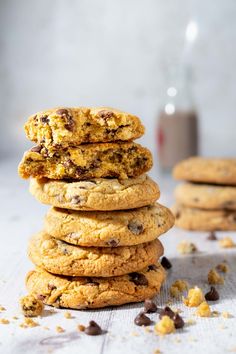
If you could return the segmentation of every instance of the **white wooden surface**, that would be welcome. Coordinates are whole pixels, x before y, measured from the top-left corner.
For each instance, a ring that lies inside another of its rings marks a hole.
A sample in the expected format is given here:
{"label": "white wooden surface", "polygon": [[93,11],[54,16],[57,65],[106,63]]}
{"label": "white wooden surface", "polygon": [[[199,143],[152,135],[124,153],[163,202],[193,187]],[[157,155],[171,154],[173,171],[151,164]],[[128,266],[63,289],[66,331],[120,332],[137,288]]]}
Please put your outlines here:
{"label": "white wooden surface", "polygon": [[[152,332],[148,333],[142,328],[135,326],[133,322],[134,318],[142,308],[142,304],[138,304],[93,311],[71,311],[74,319],[67,319],[63,317],[64,310],[57,310],[52,314],[46,310],[43,316],[38,321],[41,326],[22,330],[19,326],[23,319],[18,307],[18,298],[26,293],[24,286],[24,279],[26,272],[33,267],[26,257],[27,242],[30,235],[41,228],[43,217],[47,208],[36,202],[28,192],[28,182],[21,181],[18,177],[16,171],[17,162],[13,161],[0,163],[0,188],[1,210],[0,216],[1,236],[0,281],[0,304],[6,308],[5,312],[0,313],[0,318],[6,318],[10,320],[10,325],[0,324],[0,353],[25,353],[74,353],[87,354],[110,353],[114,354],[123,353],[149,354],[160,348],[162,353],[211,353],[236,352],[236,274],[236,250],[224,250],[220,248],[217,242],[206,241],[206,233],[189,233],[175,229],[171,230],[168,234],[161,237],[165,247],[165,253],[173,264],[173,268],[169,273],[168,279],[156,301],[159,306],[164,306],[168,299],[168,285],[177,278],[187,279],[192,285],[197,285],[207,290],[206,276],[209,269],[225,259],[229,262],[231,271],[226,277],[225,285],[219,288],[221,298],[218,302],[211,306],[212,310],[231,312],[232,318],[225,319],[221,316],[217,318],[198,318],[194,316],[195,309],[185,308],[181,302],[173,302],[173,308],[182,308],[184,320],[195,319],[197,323],[190,325],[186,325],[183,330],[179,330],[174,334],[160,338]],[[99,323],[107,333],[101,336],[91,337],[77,331],[77,324],[86,324],[92,319]],[[179,256],[176,251],[176,245],[183,239],[191,240],[199,247],[199,253],[194,256]],[[169,180],[159,181],[162,188],[162,202],[170,206],[173,185]],[[66,330],[64,334],[58,334],[55,329],[58,324]],[[156,322],[157,313],[150,316]],[[218,237],[223,237],[227,233],[218,233]],[[19,320],[13,320],[12,316],[18,316]],[[230,236],[235,237],[235,233],[231,232]],[[46,325],[50,330],[43,329]]]}

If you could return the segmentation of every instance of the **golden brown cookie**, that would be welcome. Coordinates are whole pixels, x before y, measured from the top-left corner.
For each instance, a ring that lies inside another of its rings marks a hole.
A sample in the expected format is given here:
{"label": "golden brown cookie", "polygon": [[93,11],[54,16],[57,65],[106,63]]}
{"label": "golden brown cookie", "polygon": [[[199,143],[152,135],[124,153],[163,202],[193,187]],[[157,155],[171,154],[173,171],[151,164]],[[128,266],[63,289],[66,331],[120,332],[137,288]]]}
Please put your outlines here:
{"label": "golden brown cookie", "polygon": [[96,308],[100,308],[108,306],[115,306],[135,302],[144,301],[145,299],[154,297],[160,290],[161,286],[165,279],[165,271],[159,263],[155,263],[137,272],[121,276],[106,278],[66,277],[54,275],[47,272],[39,268],[28,273],[26,280],[26,285],[28,290],[42,300],[45,304],[57,307],[77,309]]}
{"label": "golden brown cookie", "polygon": [[136,143],[101,143],[99,144],[88,144],[62,149],[58,149],[53,156],[49,156],[46,147],[37,146],[26,152],[19,166],[18,171],[22,178],[27,178],[31,177],[42,178],[44,177],[54,179],[71,179],[86,180],[91,178],[112,177],[117,177],[120,179],[126,179],[129,177],[136,177],[149,170],[152,166],[152,156],[149,150]]}
{"label": "golden brown cookie", "polygon": [[129,246],[140,244],[146,242],[152,241],[162,234],[169,230],[174,225],[174,217],[169,209],[159,204],[149,206],[136,209],[121,211],[100,212],[92,211],[74,211],[66,209],[51,208],[46,215],[44,228],[45,232],[56,238],[75,245],[91,247],[106,247]]}
{"label": "golden brown cookie", "polygon": [[30,192],[39,202],[61,208],[66,208],[74,210],[119,210],[137,208],[152,204],[159,198],[160,194],[159,187],[151,178],[144,174],[140,177],[123,180],[113,179],[107,179],[103,178],[86,181],[63,181],[43,179],[30,179]]}
{"label": "golden brown cookie", "polygon": [[236,187],[232,186],[226,186],[212,185],[192,183],[185,183],[176,187],[175,192],[175,196],[177,203],[185,206],[203,209],[219,209],[236,210]]}
{"label": "golden brown cookie", "polygon": [[28,121],[25,125],[25,131],[28,138],[39,145],[44,145],[52,152],[58,149],[58,146],[63,147],[76,146],[85,143],[111,142],[120,141],[126,141],[133,140],[140,137],[144,134],[144,127],[141,123],[139,118],[131,114],[107,107],[88,108],[84,107],[69,108],[63,107],[59,107],[36,113],[29,117]]}
{"label": "golden brown cookie", "polygon": [[29,256],[34,264],[52,273],[57,274],[73,276],[93,276],[106,277],[122,275],[131,272],[138,271],[148,265],[156,262],[163,253],[163,245],[157,240],[147,243],[135,246],[128,246],[112,248],[113,247],[100,248],[75,246],[54,238],[44,232],[40,232],[31,239],[29,246]]}
{"label": "golden brown cookie", "polygon": [[229,231],[236,230],[236,211],[218,210],[206,210],[194,208],[187,207],[176,204],[173,208],[173,210],[175,217],[175,225],[181,228],[189,230],[210,231]]}
{"label": "golden brown cookie", "polygon": [[185,180],[194,182],[211,183],[215,184],[232,185],[236,185],[236,159],[224,159],[196,157],[194,157],[184,160],[177,164],[173,170],[173,175],[175,179],[181,180]]}

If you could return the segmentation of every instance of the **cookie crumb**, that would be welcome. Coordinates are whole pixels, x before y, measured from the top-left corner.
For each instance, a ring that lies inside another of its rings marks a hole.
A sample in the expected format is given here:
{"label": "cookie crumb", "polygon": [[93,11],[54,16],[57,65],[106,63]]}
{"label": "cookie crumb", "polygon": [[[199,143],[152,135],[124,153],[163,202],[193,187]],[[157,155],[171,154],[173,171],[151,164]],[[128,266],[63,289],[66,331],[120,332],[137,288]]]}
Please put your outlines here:
{"label": "cookie crumb", "polygon": [[16,316],[13,316],[12,318],[13,320],[17,320],[20,319]]}
{"label": "cookie crumb", "polygon": [[208,274],[208,283],[211,284],[215,285],[216,284],[224,284],[224,279],[215,269],[211,269]]}
{"label": "cookie crumb", "polygon": [[215,317],[219,317],[220,314],[219,311],[214,310],[213,312],[212,310],[212,316]]}
{"label": "cookie crumb", "polygon": [[31,318],[27,317],[25,317],[24,322],[19,325],[22,328],[32,328],[38,326],[39,326],[39,324]]}
{"label": "cookie crumb", "polygon": [[0,305],[0,312],[6,311],[6,307],[5,309],[4,307]]}
{"label": "cookie crumb", "polygon": [[66,331],[60,326],[56,326],[56,332],[58,333],[62,333]]}
{"label": "cookie crumb", "polygon": [[224,273],[228,273],[229,272],[229,268],[228,264],[227,264],[224,262],[221,263],[216,266],[216,269],[220,272]]}
{"label": "cookie crumb", "polygon": [[86,327],[84,325],[80,324],[79,323],[78,327],[77,327],[80,332],[84,332]]}
{"label": "cookie crumb", "polygon": [[22,312],[23,313],[25,317],[35,317],[41,315],[41,314],[43,310],[44,306],[41,300],[40,300],[33,295],[31,294],[25,296],[20,299],[20,304]]}
{"label": "cookie crumb", "polygon": [[72,316],[70,312],[66,311],[64,314],[64,317],[67,319],[72,319]]}
{"label": "cookie crumb", "polygon": [[196,307],[198,306],[205,300],[204,295],[202,291],[199,287],[195,286],[194,288],[189,289],[188,293],[187,298],[183,298],[183,302],[186,306],[191,307]]}
{"label": "cookie crumb", "polygon": [[201,317],[211,317],[211,312],[210,307],[206,301],[203,301],[198,307],[196,311],[196,315],[197,315]]}
{"label": "cookie crumb", "polygon": [[196,324],[196,320],[190,318],[191,319],[189,319],[185,322],[189,325],[193,325]]}
{"label": "cookie crumb", "polygon": [[225,237],[219,240],[220,247],[221,246],[223,248],[232,248],[236,246],[236,245],[232,239],[231,237]]}
{"label": "cookie crumb", "polygon": [[50,328],[46,326],[44,326],[43,329],[45,330],[49,330]]}
{"label": "cookie crumb", "polygon": [[174,321],[168,316],[163,316],[159,322],[155,324],[154,330],[156,333],[157,334],[165,335],[168,334],[175,332],[175,328]]}
{"label": "cookie crumb", "polygon": [[230,312],[225,311],[222,312],[222,317],[226,319],[234,317],[229,313]]}
{"label": "cookie crumb", "polygon": [[179,279],[178,279],[174,282],[173,282],[169,290],[171,296],[175,298],[178,298],[184,291],[188,290],[189,285],[188,284],[185,280]]}
{"label": "cookie crumb", "polygon": [[8,324],[11,322],[7,319],[3,318],[0,319],[0,324]]}
{"label": "cookie crumb", "polygon": [[195,244],[184,240],[182,241],[178,244],[177,249],[180,254],[191,254],[197,252],[197,248]]}
{"label": "cookie crumb", "polygon": [[156,349],[153,354],[161,354],[161,351],[158,349]]}

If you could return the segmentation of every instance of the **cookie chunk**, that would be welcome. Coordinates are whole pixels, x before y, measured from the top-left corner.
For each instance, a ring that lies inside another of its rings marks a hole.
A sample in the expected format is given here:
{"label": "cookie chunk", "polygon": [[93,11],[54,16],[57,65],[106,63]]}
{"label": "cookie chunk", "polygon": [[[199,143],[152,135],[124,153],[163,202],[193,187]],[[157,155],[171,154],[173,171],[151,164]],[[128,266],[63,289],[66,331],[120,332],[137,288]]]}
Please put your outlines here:
{"label": "cookie chunk", "polygon": [[167,231],[173,226],[174,218],[169,209],[159,204],[136,209],[122,211],[98,212],[92,212],[74,211],[66,209],[51,208],[46,215],[44,228],[45,232],[56,238],[71,244],[82,246],[106,247],[129,246],[135,245],[151,241]]}
{"label": "cookie chunk", "polygon": [[184,160],[177,164],[173,170],[173,175],[175,179],[181,180],[185,180],[194,182],[211,183],[215,184],[232,185],[236,185],[236,159],[222,159],[197,157],[194,157]]}
{"label": "cookie chunk", "polygon": [[144,127],[141,123],[139,118],[131,114],[107,107],[89,108],[80,107],[72,108],[59,107],[57,108],[37,113],[31,116],[25,126],[25,131],[28,138],[39,145],[45,145],[50,152],[57,150],[59,146],[63,148],[71,146],[75,146],[86,143],[125,141],[133,140],[140,137],[144,134]]}
{"label": "cookie chunk", "polygon": [[236,210],[236,187],[232,186],[224,186],[204,184],[190,183],[185,183],[176,187],[175,192],[176,201],[184,206],[205,209],[219,209]]}
{"label": "cookie chunk", "polygon": [[40,232],[31,239],[29,246],[29,256],[33,263],[52,273],[57,274],[75,276],[94,276],[105,277],[116,276],[138,271],[148,265],[154,263],[163,253],[163,245],[157,240],[147,243],[135,246],[113,247],[100,248],[92,247],[84,247],[71,245],[60,240],[58,240],[43,232]]}
{"label": "cookie chunk", "polygon": [[60,181],[44,179],[30,179],[30,192],[39,202],[61,208],[66,208],[74,210],[96,210],[100,211],[119,210],[137,208],[152,204],[159,198],[160,194],[159,187],[151,178],[145,175],[135,178],[130,178],[125,180],[111,179],[95,179],[87,181]]}
{"label": "cookie chunk", "polygon": [[23,313],[25,317],[35,317],[41,315],[41,314],[43,310],[43,305],[42,301],[38,299],[38,298],[31,294],[25,296],[20,299],[20,304],[22,312]]}
{"label": "cookie chunk", "polygon": [[165,279],[165,271],[158,262],[151,266],[144,268],[137,273],[133,273],[121,276],[106,278],[64,277],[51,274],[39,268],[28,273],[26,280],[26,285],[29,291],[33,293],[41,299],[45,304],[57,307],[77,309],[96,308],[100,308],[108,306],[115,306],[128,303],[144,301],[145,299],[154,297],[160,290],[161,286]]}
{"label": "cookie chunk", "polygon": [[18,169],[20,176],[23,178],[35,177],[40,178],[44,177],[54,179],[71,179],[86,180],[91,178],[112,177],[117,177],[120,179],[126,179],[129,177],[136,177],[149,170],[152,166],[152,156],[149,150],[136,143],[102,143],[98,144],[89,144],[57,150],[53,156],[49,156],[46,148],[37,147],[30,150],[25,153]]}
{"label": "cookie chunk", "polygon": [[172,209],[175,216],[175,225],[181,228],[188,230],[211,231],[227,231],[236,230],[236,211],[218,210],[204,210],[195,208],[191,208],[176,204]]}

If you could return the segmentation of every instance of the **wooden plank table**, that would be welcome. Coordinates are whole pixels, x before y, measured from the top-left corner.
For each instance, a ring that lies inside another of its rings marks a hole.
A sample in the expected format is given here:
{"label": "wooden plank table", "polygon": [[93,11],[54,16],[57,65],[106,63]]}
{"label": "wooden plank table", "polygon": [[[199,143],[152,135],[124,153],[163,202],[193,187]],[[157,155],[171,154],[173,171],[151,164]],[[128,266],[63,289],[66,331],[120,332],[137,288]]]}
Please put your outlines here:
{"label": "wooden plank table", "polygon": [[[0,166],[1,171],[0,180],[1,211],[0,216],[1,232],[0,283],[0,304],[7,309],[0,313],[0,318],[6,318],[11,322],[7,325],[0,324],[0,353],[32,354],[47,353],[74,353],[87,354],[110,353],[114,354],[123,353],[147,354],[153,353],[158,349],[163,353],[219,353],[236,352],[236,256],[235,249],[221,249],[217,241],[210,241],[206,240],[207,233],[196,232],[192,233],[179,230],[175,228],[160,238],[165,248],[165,254],[171,260],[173,267],[169,273],[167,281],[155,302],[160,306],[164,306],[169,298],[168,289],[171,283],[178,278],[185,279],[192,285],[198,285],[205,291],[209,289],[206,279],[209,269],[226,259],[231,269],[225,280],[225,285],[218,287],[220,294],[220,300],[210,307],[220,312],[220,316],[211,318],[201,318],[194,316],[195,309],[186,308],[181,301],[173,301],[172,307],[182,309],[182,315],[186,321],[193,319],[196,323],[186,325],[183,330],[179,330],[174,334],[163,337],[158,336],[153,333],[153,325],[150,332],[135,325],[134,318],[142,308],[142,304],[128,305],[116,308],[88,311],[70,311],[73,319],[65,319],[64,314],[65,310],[56,309],[52,314],[48,306],[42,317],[37,320],[41,326],[33,328],[24,329],[19,326],[23,319],[18,306],[18,298],[25,294],[24,279],[26,272],[33,268],[26,255],[27,243],[30,236],[42,228],[42,219],[48,207],[41,205],[28,193],[28,182],[19,179],[16,172],[17,161],[1,161]],[[86,324],[92,319],[99,323],[107,333],[93,338],[77,331],[77,324]],[[192,256],[180,256],[176,250],[177,244],[184,239],[190,240],[197,245],[199,252]],[[173,184],[168,178],[160,181],[162,192],[162,202],[170,207],[172,200]],[[65,333],[57,333],[55,328],[59,325],[65,329]],[[232,316],[226,319],[221,314],[227,310]],[[151,319],[157,322],[157,314],[151,314]],[[227,236],[226,232],[216,234],[220,237]],[[230,236],[235,237],[235,233],[229,232]],[[14,321],[13,316],[20,317]]]}

